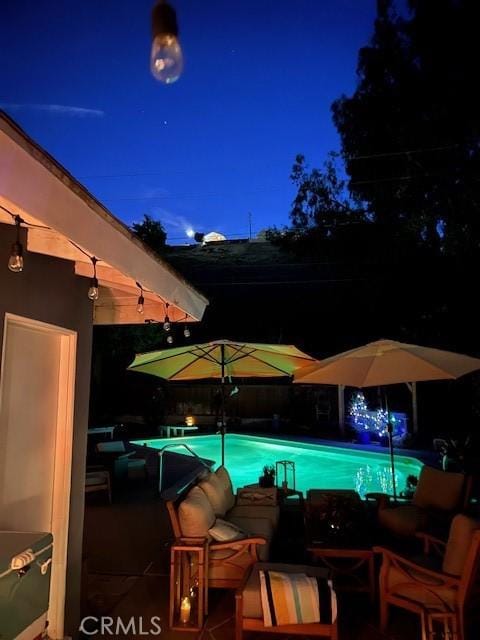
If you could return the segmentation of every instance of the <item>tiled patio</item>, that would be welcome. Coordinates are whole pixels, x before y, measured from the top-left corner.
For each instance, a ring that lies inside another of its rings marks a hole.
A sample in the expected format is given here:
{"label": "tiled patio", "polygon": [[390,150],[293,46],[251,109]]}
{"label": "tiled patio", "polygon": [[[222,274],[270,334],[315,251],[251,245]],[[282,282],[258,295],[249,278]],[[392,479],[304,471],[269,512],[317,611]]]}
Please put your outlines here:
{"label": "tiled patio", "polygon": [[[161,637],[171,639],[193,638],[191,633],[171,632],[168,628],[168,584],[170,529],[166,510],[153,489],[140,484],[116,495],[112,505],[108,505],[101,494],[88,496],[85,518],[83,615],[120,617],[124,620],[141,616],[148,621],[153,616],[160,616],[163,627]],[[376,640],[384,637],[393,640],[414,640],[421,637],[419,623],[416,617],[400,611],[392,610],[392,621],[387,635],[380,634],[377,624],[377,612],[371,609],[366,596],[362,594],[351,594],[340,598],[339,608],[340,640]],[[227,640],[234,637],[233,612],[234,600],[232,591],[210,591],[210,612],[204,637],[208,639]],[[291,560],[301,559],[301,541]],[[280,637],[276,635],[257,634],[259,638]],[[121,637],[142,638],[146,636],[138,634]],[[257,636],[245,634],[247,638]]]}

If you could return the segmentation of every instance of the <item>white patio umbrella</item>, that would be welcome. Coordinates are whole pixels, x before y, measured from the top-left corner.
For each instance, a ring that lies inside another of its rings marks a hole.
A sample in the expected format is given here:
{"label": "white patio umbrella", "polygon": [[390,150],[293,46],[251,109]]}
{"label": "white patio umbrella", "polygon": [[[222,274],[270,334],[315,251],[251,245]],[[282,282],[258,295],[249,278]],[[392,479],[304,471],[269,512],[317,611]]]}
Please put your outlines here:
{"label": "white patio umbrella", "polygon": [[[455,379],[474,371],[480,369],[480,359],[452,352],[388,340],[379,340],[325,359],[318,363],[304,368],[296,372],[293,383],[312,384],[329,384],[351,386],[358,388],[424,381]],[[392,436],[392,428],[389,420],[389,436],[394,498],[396,493],[394,470],[394,460]]]}

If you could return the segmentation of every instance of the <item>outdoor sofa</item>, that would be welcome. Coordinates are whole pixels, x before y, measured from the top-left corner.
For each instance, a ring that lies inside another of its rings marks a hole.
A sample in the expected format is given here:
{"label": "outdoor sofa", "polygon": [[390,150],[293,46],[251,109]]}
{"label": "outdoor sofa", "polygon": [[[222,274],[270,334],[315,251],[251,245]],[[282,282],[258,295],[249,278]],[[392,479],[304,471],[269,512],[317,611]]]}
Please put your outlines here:
{"label": "outdoor sofa", "polygon": [[276,504],[237,504],[237,498],[234,494],[230,477],[225,467],[220,467],[214,472],[210,472],[197,484],[189,489],[176,500],[166,502],[175,539],[209,539],[208,587],[221,588],[238,588],[248,568],[259,560],[268,561],[270,544],[278,523],[279,509]]}

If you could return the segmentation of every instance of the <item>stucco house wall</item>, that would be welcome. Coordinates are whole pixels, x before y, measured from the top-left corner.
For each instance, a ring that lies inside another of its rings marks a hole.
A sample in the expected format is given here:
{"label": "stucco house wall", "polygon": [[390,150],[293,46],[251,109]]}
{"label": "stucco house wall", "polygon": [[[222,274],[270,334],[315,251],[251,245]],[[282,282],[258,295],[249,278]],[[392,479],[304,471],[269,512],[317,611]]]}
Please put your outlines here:
{"label": "stucco house wall", "polygon": [[[8,270],[7,263],[16,232],[14,226],[0,224],[0,344],[3,344],[4,321],[6,312],[63,327],[77,332],[77,353],[74,416],[74,428],[68,548],[68,566],[67,570],[65,634],[75,636],[79,625],[84,499],[84,483],[88,418],[92,330],[92,304],[87,295],[89,280],[74,275],[74,263],[34,253],[24,253],[25,267],[22,273],[13,273]],[[24,381],[28,386],[28,373]],[[25,236],[22,241],[25,247],[26,243]]]}

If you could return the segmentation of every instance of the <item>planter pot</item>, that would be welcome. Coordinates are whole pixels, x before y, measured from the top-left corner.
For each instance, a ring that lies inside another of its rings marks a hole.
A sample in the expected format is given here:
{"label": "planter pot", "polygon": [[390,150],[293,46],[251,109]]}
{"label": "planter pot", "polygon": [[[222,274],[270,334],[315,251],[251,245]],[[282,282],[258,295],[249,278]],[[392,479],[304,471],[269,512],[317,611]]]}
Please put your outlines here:
{"label": "planter pot", "polygon": [[260,476],[258,482],[260,487],[265,488],[270,488],[274,487],[274,478],[269,476]]}
{"label": "planter pot", "polygon": [[371,442],[371,435],[369,431],[359,431],[357,435],[358,442],[361,444],[370,444]]}

